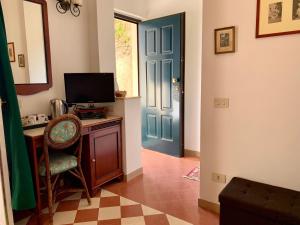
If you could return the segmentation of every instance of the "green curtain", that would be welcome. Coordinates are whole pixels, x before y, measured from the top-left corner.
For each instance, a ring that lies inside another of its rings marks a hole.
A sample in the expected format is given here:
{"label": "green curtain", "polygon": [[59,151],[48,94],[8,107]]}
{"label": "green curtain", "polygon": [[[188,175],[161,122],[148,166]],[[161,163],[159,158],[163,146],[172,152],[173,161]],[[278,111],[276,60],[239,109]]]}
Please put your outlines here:
{"label": "green curtain", "polygon": [[28,152],[27,150],[22,128],[19,108],[17,98],[13,77],[8,54],[6,34],[1,2],[0,3],[0,50],[1,54],[0,61],[0,95],[3,101],[8,102],[2,107],[3,113],[3,119],[7,151],[10,174],[10,181],[12,196],[12,206],[14,210],[21,210],[33,208],[35,207],[35,201],[31,170],[29,162]]}

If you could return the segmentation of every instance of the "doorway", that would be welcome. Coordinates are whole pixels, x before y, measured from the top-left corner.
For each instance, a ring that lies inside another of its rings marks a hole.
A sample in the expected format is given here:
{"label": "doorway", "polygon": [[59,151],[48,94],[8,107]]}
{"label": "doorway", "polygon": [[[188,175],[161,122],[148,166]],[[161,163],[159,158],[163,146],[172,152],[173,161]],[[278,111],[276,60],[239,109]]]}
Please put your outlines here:
{"label": "doorway", "polygon": [[115,29],[116,63],[117,64],[116,75],[119,89],[127,91],[127,97],[132,97],[141,96],[142,100],[142,143],[144,148],[156,151],[178,157],[184,157],[184,93],[185,39],[185,13],[177,14],[141,22],[140,20],[135,19],[115,13]]}

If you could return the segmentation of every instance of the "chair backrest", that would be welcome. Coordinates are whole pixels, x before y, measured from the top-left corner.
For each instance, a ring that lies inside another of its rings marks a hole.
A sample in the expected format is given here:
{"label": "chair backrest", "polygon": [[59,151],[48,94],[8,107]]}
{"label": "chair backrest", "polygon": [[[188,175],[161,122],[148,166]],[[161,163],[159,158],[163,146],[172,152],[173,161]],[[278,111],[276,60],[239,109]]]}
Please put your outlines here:
{"label": "chair backrest", "polygon": [[80,119],[74,115],[70,114],[67,114],[56,118],[49,122],[48,126],[45,128],[44,135],[44,140],[45,144],[54,149],[64,149],[70,147],[76,143],[79,140],[81,136],[82,125]]}

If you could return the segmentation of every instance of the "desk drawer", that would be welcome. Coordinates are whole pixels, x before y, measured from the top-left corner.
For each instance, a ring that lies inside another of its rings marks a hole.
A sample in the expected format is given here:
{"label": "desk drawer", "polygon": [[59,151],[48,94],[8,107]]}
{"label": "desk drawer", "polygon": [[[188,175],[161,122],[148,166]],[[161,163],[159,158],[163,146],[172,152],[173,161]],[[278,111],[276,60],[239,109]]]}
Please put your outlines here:
{"label": "desk drawer", "polygon": [[89,129],[90,132],[94,132],[105,128],[112,127],[118,125],[120,125],[120,121],[114,121],[110,122],[97,125],[91,126]]}

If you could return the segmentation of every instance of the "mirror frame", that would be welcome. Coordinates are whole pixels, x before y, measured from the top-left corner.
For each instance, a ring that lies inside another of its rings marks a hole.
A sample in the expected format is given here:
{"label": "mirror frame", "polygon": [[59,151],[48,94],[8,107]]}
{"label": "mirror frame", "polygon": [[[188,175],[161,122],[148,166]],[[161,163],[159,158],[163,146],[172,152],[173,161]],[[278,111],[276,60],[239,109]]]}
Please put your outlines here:
{"label": "mirror frame", "polygon": [[45,55],[46,65],[47,79],[47,83],[27,84],[15,84],[16,87],[16,91],[18,95],[30,95],[38,93],[44,91],[49,90],[52,86],[52,71],[51,62],[50,43],[49,32],[48,17],[48,13],[47,4],[46,0],[23,0],[26,1],[36,3],[41,5],[42,7],[43,28],[44,35]]}

